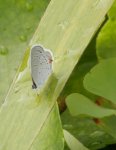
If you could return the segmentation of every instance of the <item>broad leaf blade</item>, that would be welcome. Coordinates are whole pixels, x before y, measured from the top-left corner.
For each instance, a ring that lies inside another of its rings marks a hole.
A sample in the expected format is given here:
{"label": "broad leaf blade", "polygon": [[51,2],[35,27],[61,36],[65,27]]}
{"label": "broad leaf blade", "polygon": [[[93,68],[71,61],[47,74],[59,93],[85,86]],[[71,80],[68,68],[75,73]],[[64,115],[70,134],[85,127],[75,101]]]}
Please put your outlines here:
{"label": "broad leaf blade", "polygon": [[[36,138],[36,139],[32,145],[33,146],[29,149],[32,150],[36,150],[36,149],[42,150],[46,149],[45,150],[47,149],[50,150],[48,149],[53,150],[62,150],[63,148],[63,142],[64,140],[62,134],[62,128],[60,122],[60,118],[58,117],[59,113],[58,115],[57,104],[51,111],[49,116],[48,117],[45,122],[45,124],[42,128],[39,134]],[[62,144],[61,142],[62,140]]]}
{"label": "broad leaf blade", "polygon": [[[39,43],[43,45],[45,47],[52,50],[55,60],[53,63],[54,70],[53,71],[55,75],[55,76],[58,80],[58,85],[62,84],[62,87],[63,87],[74,67],[78,61],[88,43],[99,26],[103,20],[105,15],[107,11],[110,7],[113,2],[113,0],[108,0],[103,2],[99,1],[94,1],[90,0],[85,2],[80,1],[74,1],[68,0],[67,2],[63,1],[61,5],[61,1],[51,1],[46,13],[42,19],[36,32],[36,33],[40,32],[38,33],[40,34],[35,34],[31,42],[31,46],[34,43]],[[62,89],[63,88],[59,87],[61,92]],[[52,16],[53,12],[56,14]],[[61,17],[59,14],[61,11]],[[51,15],[52,17],[52,21],[50,21],[51,19]],[[60,17],[55,17],[58,16]],[[84,38],[84,43],[83,41]]]}
{"label": "broad leaf blade", "polygon": [[[46,145],[47,146],[49,150],[50,148],[54,150],[54,148],[56,145],[58,150],[64,149],[63,148],[63,135],[59,116],[56,104],[51,103],[51,101],[48,101],[46,96],[39,98],[39,96],[37,96],[35,92],[32,94],[27,95],[31,92],[27,89],[22,89],[22,93],[23,92],[27,93],[25,95],[20,92],[16,95],[20,98],[16,98],[16,97],[15,94],[10,97],[12,100],[12,96],[15,97],[15,102],[14,100],[7,103],[7,102],[2,106],[0,120],[1,123],[0,128],[0,133],[1,149],[12,149],[27,149],[29,148],[34,149],[35,147],[41,149],[39,150],[43,150],[46,149]],[[22,96],[19,95],[24,95]],[[36,98],[35,100],[33,99]],[[39,142],[37,141],[40,140]]]}

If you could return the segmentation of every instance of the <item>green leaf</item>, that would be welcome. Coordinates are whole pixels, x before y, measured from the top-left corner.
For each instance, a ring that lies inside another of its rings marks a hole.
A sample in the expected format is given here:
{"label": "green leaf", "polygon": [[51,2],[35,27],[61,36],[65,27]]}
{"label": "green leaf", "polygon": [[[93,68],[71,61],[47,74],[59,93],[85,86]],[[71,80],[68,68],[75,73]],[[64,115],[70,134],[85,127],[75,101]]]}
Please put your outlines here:
{"label": "green leaf", "polygon": [[92,117],[99,118],[105,117],[108,116],[115,114],[116,114],[116,111],[114,110],[107,109],[102,107],[100,107],[94,103],[86,97],[78,93],[74,93],[70,95],[66,98],[66,103],[68,107],[68,108],[73,116],[81,115],[85,115],[84,114]]}
{"label": "green leaf", "polygon": [[[69,113],[68,108],[64,113],[63,112],[61,116],[63,127],[63,129],[67,130],[69,132],[75,137],[82,143],[87,147],[92,150],[93,149],[100,149],[107,146],[107,145],[114,144],[116,143],[116,139],[112,137],[112,135],[107,132],[106,131],[104,128],[100,128],[100,126],[94,122],[92,118],[88,117],[78,116],[73,116]],[[108,118],[110,117],[106,117],[101,120]],[[114,129],[116,125],[114,123]],[[112,121],[114,119],[113,117]]]}
{"label": "green leaf", "polygon": [[109,18],[112,20],[116,20],[116,2],[115,0],[111,8],[108,13]]}
{"label": "green leaf", "polygon": [[[45,124],[42,128],[38,136],[35,140],[30,149],[33,150],[38,149],[38,148],[42,150],[46,149],[50,150],[48,149],[53,150],[62,150],[63,148],[63,141],[64,141],[62,133],[62,128],[60,122],[60,118],[57,116],[59,115],[58,112],[57,104],[51,111],[47,119],[46,118]],[[62,139],[62,144],[61,142]]]}
{"label": "green leaf", "polygon": [[97,52],[98,58],[99,60],[106,59],[114,57],[116,57],[116,43],[115,45],[116,41],[116,1],[115,1],[110,11],[108,16],[108,20],[107,22],[101,30],[98,36],[97,43],[96,48],[97,46]]}
{"label": "green leaf", "polygon": [[[105,15],[112,4],[114,0],[108,0],[103,3],[103,2],[96,0],[97,1],[90,0],[86,2],[80,1],[82,0],[77,1],[67,0],[67,2],[64,0],[54,0],[50,2],[50,3],[44,15],[34,36],[31,41],[30,46],[38,43],[49,49],[53,52],[54,57],[53,66],[53,72],[39,94],[31,88],[32,83],[30,74],[30,70],[29,61],[23,60],[18,76],[11,89],[8,95],[4,104],[2,105],[0,115],[0,141],[1,149],[10,150],[8,149],[17,150],[26,150],[37,147],[39,150],[43,150],[37,142],[40,137],[41,140],[41,136],[46,139],[46,135],[51,129],[49,123],[47,125],[48,127],[45,126],[48,118],[52,116],[52,111],[55,106],[56,108],[56,101],[65,84],[86,47],[96,31],[103,20]],[[54,125],[54,138],[60,133],[60,135],[57,140],[59,141],[56,146],[58,150],[63,150],[63,136],[61,128],[61,123],[59,119],[59,115],[55,115],[59,127],[59,131]],[[48,149],[54,150],[54,146],[51,141]],[[44,140],[44,145],[46,145],[46,140]],[[53,136],[51,133],[49,139]],[[28,57],[28,53],[25,57]],[[41,129],[45,129],[44,131]]]}
{"label": "green leaf", "polygon": [[66,142],[70,149],[71,150],[77,150],[75,149],[82,150],[88,150],[88,148],[87,148],[81,143],[73,136],[68,132],[69,131],[64,130],[64,135]]}
{"label": "green leaf", "polygon": [[[29,148],[29,149],[34,150],[39,148],[39,150],[49,149],[54,150],[55,146],[56,147],[58,148],[55,150],[62,150],[63,146],[63,136],[62,129],[58,114],[57,105],[56,105],[50,109],[48,105],[48,107],[46,106],[45,108],[45,102],[40,103],[39,107],[36,101],[31,101],[28,97],[28,100],[21,99],[16,101],[15,103],[11,103],[4,105],[2,112],[2,116],[0,116],[0,123],[1,121],[0,130],[0,137],[1,145],[0,149],[13,149],[19,149],[19,150],[23,149],[25,150]],[[12,116],[14,118],[9,118]],[[17,110],[17,114],[16,112],[15,110]],[[6,116],[6,118],[3,117]]]}
{"label": "green leaf", "polygon": [[84,85],[87,90],[95,94],[103,97],[107,99],[116,104],[116,91],[115,93],[116,85],[116,72],[115,68],[116,64],[116,58],[112,58],[112,59],[105,60],[100,63],[97,65],[92,69],[91,70],[85,77],[84,81]]}
{"label": "green leaf", "polygon": [[106,132],[110,135],[115,138],[116,141],[116,129],[115,131],[116,125],[116,116],[110,116],[112,117],[104,118],[102,119],[102,123],[103,122],[100,127]]}

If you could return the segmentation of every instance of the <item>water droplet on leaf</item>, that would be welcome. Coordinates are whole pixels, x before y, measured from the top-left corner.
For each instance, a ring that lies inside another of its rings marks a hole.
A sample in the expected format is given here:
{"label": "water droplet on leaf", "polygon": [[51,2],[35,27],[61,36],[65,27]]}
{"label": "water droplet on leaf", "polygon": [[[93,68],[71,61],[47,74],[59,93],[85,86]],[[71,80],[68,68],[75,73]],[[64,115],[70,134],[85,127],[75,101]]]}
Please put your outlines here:
{"label": "water droplet on leaf", "polygon": [[67,22],[69,21],[63,21],[59,23],[58,22],[58,26],[63,30],[67,27],[69,23]]}
{"label": "water droplet on leaf", "polygon": [[30,30],[31,28],[32,27],[28,26],[27,25],[26,30]]}
{"label": "water droplet on leaf", "polygon": [[27,40],[27,36],[26,35],[22,35],[19,37],[22,42],[25,42]]}
{"label": "water droplet on leaf", "polygon": [[0,55],[7,55],[8,53],[8,48],[2,45],[1,47],[0,45]]}
{"label": "water droplet on leaf", "polygon": [[32,11],[33,10],[33,6],[32,3],[27,2],[26,4],[26,8],[28,11]]}

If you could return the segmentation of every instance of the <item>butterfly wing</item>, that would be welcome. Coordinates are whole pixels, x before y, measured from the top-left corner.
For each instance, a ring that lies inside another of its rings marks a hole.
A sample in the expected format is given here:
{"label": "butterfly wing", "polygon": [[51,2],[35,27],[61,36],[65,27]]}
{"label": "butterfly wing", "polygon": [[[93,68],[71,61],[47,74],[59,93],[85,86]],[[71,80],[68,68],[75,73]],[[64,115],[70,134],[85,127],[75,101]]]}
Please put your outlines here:
{"label": "butterfly wing", "polygon": [[33,83],[32,88],[40,88],[45,82],[48,78],[49,74],[50,75],[52,71],[52,63],[50,61],[52,58],[52,56],[50,52],[44,50],[42,46],[38,45],[33,47],[32,46],[31,53],[31,69],[32,79]]}

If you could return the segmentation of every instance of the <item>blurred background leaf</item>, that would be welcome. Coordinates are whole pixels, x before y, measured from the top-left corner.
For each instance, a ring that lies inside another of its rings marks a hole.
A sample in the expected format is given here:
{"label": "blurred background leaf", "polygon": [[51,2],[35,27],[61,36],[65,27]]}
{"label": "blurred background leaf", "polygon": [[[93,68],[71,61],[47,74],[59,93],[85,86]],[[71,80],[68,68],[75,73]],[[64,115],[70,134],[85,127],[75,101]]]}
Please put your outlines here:
{"label": "blurred background leaf", "polygon": [[107,22],[100,32],[97,39],[97,46],[96,44],[97,50],[97,54],[99,61],[104,60],[102,59],[107,59],[112,57],[116,57],[116,0],[113,5],[108,14],[108,20]]}
{"label": "blurred background leaf", "polygon": [[108,109],[103,107],[100,107],[91,101],[91,100],[84,96],[78,93],[72,93],[74,94],[70,94],[66,99],[66,103],[68,108],[70,112],[73,116],[81,115],[85,115],[97,118],[102,118],[113,115],[116,115],[116,111],[112,109]]}
{"label": "blurred background leaf", "polygon": [[19,66],[23,56],[24,56],[24,52],[33,34],[33,33],[37,27],[40,19],[44,12],[50,0],[13,0],[7,1],[9,0],[3,0],[5,1],[0,1],[0,106],[2,102],[3,103],[5,97],[11,84],[14,77]]}
{"label": "blurred background leaf", "polygon": [[93,68],[91,70],[85,77],[84,80],[84,85],[87,90],[90,91],[90,92],[105,98],[112,102],[112,103],[116,104],[116,94],[115,90],[116,86],[116,78],[115,80],[116,74],[115,68],[116,64],[116,59],[114,58],[110,59],[108,59],[103,61],[97,65]]}

